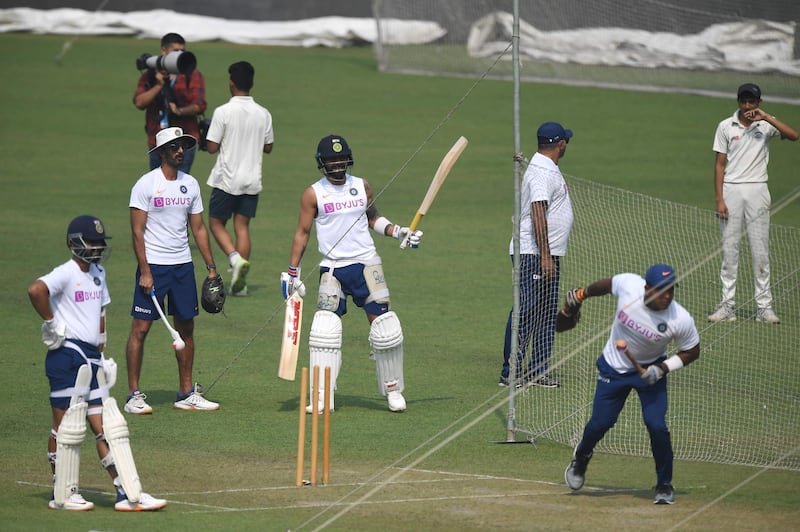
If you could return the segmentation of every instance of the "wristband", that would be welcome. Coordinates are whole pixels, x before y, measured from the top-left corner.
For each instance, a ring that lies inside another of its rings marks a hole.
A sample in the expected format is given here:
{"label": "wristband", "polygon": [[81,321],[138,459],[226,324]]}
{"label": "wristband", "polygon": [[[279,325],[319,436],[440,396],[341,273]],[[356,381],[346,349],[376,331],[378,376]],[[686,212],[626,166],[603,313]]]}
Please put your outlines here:
{"label": "wristband", "polygon": [[393,224],[386,218],[382,216],[376,219],[373,225],[373,230],[377,233],[383,236],[386,236],[386,228]]}
{"label": "wristband", "polygon": [[576,294],[576,296],[580,302],[584,301],[588,296],[587,292],[585,288],[579,288]]}
{"label": "wristband", "polygon": [[287,270],[288,273],[290,277],[295,277],[295,279],[298,275],[299,269],[299,267],[292,266],[290,265]]}
{"label": "wristband", "polygon": [[100,344],[104,344],[105,345],[107,341],[107,333],[104,331],[100,333]]}
{"label": "wristband", "polygon": [[207,264],[206,267],[208,271],[212,270],[212,269],[216,270],[216,266],[214,262]]}
{"label": "wristband", "polygon": [[682,360],[679,356],[675,355],[665,360],[664,364],[668,369],[670,373],[678,370],[684,366],[684,364]]}

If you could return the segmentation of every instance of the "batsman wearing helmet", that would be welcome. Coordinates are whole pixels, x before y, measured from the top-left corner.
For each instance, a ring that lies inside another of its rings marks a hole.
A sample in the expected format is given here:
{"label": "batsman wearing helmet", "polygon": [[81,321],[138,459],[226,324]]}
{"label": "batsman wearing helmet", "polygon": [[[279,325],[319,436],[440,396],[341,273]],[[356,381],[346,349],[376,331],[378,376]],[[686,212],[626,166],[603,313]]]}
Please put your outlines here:
{"label": "batsman wearing helmet", "polygon": [[143,492],[130,449],[128,428],[115,400],[108,395],[116,377],[116,365],[112,359],[105,359],[102,352],[106,344],[105,321],[105,308],[110,302],[105,270],[101,265],[110,250],[102,221],[93,216],[83,215],[74,219],[68,226],[66,242],[72,253],[71,259],[35,281],[28,287],[28,294],[34,308],[44,321],[41,329],[43,342],[47,348],[45,367],[50,384],[50,399],[53,423],[48,443],[48,456],[54,475],[54,486],[49,508],[76,511],[93,510],[94,504],[81,497],[78,487],[81,445],[85,436],[87,418],[96,438],[96,446],[101,465],[111,475],[117,496],[115,507],[116,511],[144,511],[161,509],[168,503]]}
{"label": "batsman wearing helmet", "polygon": [[333,392],[342,361],[342,316],[347,312],[346,297],[350,296],[357,306],[363,308],[370,323],[369,341],[376,366],[378,392],[387,399],[390,412],[403,412],[406,408],[403,374],[403,335],[400,322],[395,312],[391,310],[389,292],[379,256],[369,231],[402,241],[407,235],[412,249],[419,245],[423,233],[394,224],[380,214],[373,203],[372,190],[367,180],[352,175],[348,172],[354,163],[352,152],[344,138],[338,135],[328,135],[320,140],[315,158],[323,177],[305,190],[302,196],[298,223],[293,240],[288,271],[281,274],[281,283],[284,299],[296,291],[303,297],[306,289],[299,277],[301,261],[308,242],[312,224],[316,225],[318,248],[323,257],[320,266],[320,284],[317,307],[309,333],[310,366],[331,367],[331,389],[311,390],[310,401],[318,401],[320,413],[327,392],[330,398],[330,409],[334,410]]}

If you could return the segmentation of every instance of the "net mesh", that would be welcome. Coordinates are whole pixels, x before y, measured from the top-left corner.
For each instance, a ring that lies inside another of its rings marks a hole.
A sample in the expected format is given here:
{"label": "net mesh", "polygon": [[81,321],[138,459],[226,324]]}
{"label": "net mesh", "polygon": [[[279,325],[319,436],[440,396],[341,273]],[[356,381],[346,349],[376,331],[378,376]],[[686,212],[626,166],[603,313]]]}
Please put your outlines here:
{"label": "net mesh", "polygon": [[[705,320],[721,299],[720,266],[720,229],[715,213],[567,176],[576,217],[568,253],[561,265],[561,302],[566,291],[624,271],[642,274],[655,261],[675,265],[680,279],[674,297],[694,316],[701,338],[701,357],[695,363],[669,376],[669,424],[677,459],[773,467],[800,470],[800,366],[796,363],[800,304],[796,295],[800,283],[800,229],[775,225],[770,227],[770,256],[773,308],[783,321],[779,326],[755,321],[754,283],[747,237],[743,236],[739,264],[736,322],[709,323]],[[615,310],[614,296],[591,298],[583,307],[581,321],[575,329],[557,335],[550,364],[551,375],[561,383],[557,389],[526,385],[515,397],[514,430],[533,439],[542,437],[573,446],[579,439],[591,413],[596,374],[595,362],[606,342]],[[632,393],[615,426],[598,445],[597,451],[650,457],[650,442],[642,421],[638,397]],[[800,190],[785,203],[797,200]]]}
{"label": "net mesh", "polygon": [[[575,2],[555,3],[542,0],[519,0],[520,26],[521,80],[644,90],[698,93],[730,97],[732,89],[742,83],[743,76],[762,87],[766,98],[800,105],[800,42],[798,27],[800,2],[753,3],[746,0],[709,0],[699,5],[695,0],[579,0]],[[379,68],[388,72],[435,75],[472,76],[491,69],[490,78],[508,78],[512,76],[511,51],[511,2],[507,0],[394,0],[388,1],[374,0],[374,11],[380,30],[375,49]],[[423,45],[392,45],[392,19],[434,21],[447,31],[445,35]],[[492,66],[499,54],[506,60]]]}

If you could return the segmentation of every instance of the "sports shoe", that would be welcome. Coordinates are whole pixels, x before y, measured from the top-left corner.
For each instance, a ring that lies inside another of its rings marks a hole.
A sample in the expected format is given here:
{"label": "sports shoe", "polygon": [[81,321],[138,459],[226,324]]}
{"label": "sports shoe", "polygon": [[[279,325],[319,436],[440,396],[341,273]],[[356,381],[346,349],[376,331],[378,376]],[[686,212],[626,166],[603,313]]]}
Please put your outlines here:
{"label": "sports shoe", "polygon": [[124,407],[125,412],[132,414],[143,415],[152,414],[153,410],[151,406],[145,402],[146,395],[138,389],[135,389],[128,397],[128,399]]}
{"label": "sports shoe", "polygon": [[577,445],[571,462],[565,470],[565,483],[573,490],[579,490],[584,485],[585,479],[585,474],[588,464],[592,457],[593,453],[585,456],[579,456],[576,454],[577,450]]}
{"label": "sports shoe", "polygon": [[671,505],[675,503],[675,498],[673,486],[670,484],[663,484],[657,486],[655,492],[654,504],[667,504]]}
{"label": "sports shoe", "polygon": [[63,505],[57,505],[54,499],[49,501],[48,505],[50,509],[76,511],[86,511],[94,509],[94,503],[87,501],[78,493],[73,493]]}
{"label": "sports shoe", "polygon": [[234,297],[245,297],[249,295],[248,292],[248,287],[245,285],[240,291],[234,292],[232,291],[230,295]]}
{"label": "sports shoe", "polygon": [[389,410],[393,412],[402,412],[406,410],[406,402],[401,392],[396,390],[394,391],[390,391],[387,395],[389,406]]}
{"label": "sports shoe", "polygon": [[560,386],[560,382],[548,375],[542,375],[531,381],[531,385],[549,388],[556,388]]}
{"label": "sports shoe", "polygon": [[717,307],[713,313],[708,316],[707,320],[710,322],[736,321],[735,306],[732,304],[723,302]]}
{"label": "sports shoe", "polygon": [[759,308],[756,315],[756,321],[759,322],[774,324],[780,324],[781,322],[780,318],[773,312],[771,308],[767,307],[768,308]]}
{"label": "sports shoe", "polygon": [[176,401],[174,405],[175,408],[183,410],[194,410],[211,411],[218,410],[220,406],[218,403],[204,399],[202,389],[199,384],[195,384],[189,394],[183,396],[179,393]]}
{"label": "sports shoe", "polygon": [[119,492],[115,506],[115,510],[124,512],[143,511],[155,511],[167,506],[167,501],[163,499],[158,499],[144,492],[141,493],[139,502],[135,503],[128,500],[124,492]]}
{"label": "sports shoe", "polygon": [[240,256],[236,260],[232,265],[231,294],[241,292],[246,285],[246,276],[250,267],[250,262]]}
{"label": "sports shoe", "polygon": [[508,387],[509,385],[509,378],[501,375],[499,379],[498,386],[503,387]]}

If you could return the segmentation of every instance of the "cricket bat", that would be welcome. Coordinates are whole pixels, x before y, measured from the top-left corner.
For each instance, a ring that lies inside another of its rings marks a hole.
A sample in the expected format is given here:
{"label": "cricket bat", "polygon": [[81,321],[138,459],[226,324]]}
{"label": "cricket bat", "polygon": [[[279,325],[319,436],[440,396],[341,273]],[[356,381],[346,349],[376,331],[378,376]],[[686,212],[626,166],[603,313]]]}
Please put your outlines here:
{"label": "cricket bat", "polygon": [[303,302],[303,298],[295,291],[286,301],[285,315],[280,359],[279,366],[278,377],[285,380],[294,381],[296,372],[299,350],[299,345],[301,334]]}
{"label": "cricket bat", "polygon": [[426,194],[409,227],[409,234],[403,240],[400,245],[401,249],[407,247],[409,240],[409,235],[415,231],[423,216],[426,215],[438,192],[456,162],[468,144],[468,140],[461,135],[442,160],[430,184]]}

